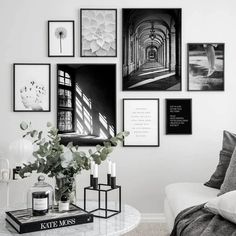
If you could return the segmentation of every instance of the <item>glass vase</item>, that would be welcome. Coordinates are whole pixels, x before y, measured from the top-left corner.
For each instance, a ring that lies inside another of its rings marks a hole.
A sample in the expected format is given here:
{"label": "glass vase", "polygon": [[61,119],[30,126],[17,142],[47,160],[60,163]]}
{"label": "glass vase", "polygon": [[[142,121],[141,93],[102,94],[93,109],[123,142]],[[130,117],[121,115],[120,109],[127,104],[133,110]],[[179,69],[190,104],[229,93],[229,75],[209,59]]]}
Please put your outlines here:
{"label": "glass vase", "polygon": [[56,203],[58,204],[58,202],[62,199],[60,198],[64,195],[69,199],[70,203],[75,204],[76,204],[76,182],[75,177],[64,177],[62,178],[56,177],[55,196]]}

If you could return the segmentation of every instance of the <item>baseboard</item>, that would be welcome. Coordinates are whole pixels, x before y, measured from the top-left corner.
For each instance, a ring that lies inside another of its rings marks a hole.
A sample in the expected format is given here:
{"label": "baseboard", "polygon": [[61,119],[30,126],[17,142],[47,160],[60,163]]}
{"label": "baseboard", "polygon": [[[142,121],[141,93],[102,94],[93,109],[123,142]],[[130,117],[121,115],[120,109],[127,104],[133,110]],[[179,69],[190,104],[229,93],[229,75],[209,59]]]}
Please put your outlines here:
{"label": "baseboard", "polygon": [[142,214],[141,215],[141,223],[165,223],[166,221],[165,215],[162,213],[144,213]]}

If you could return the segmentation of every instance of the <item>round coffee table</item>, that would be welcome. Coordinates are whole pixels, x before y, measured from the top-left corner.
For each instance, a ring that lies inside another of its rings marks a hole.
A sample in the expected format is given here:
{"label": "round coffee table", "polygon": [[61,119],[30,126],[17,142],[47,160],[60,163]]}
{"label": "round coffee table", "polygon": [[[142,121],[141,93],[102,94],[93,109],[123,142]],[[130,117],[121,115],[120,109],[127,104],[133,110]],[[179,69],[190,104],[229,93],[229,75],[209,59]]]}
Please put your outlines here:
{"label": "round coffee table", "polygon": [[[139,223],[141,218],[139,211],[133,207],[129,205],[122,205],[122,212],[110,218],[106,219],[98,218],[94,217],[94,222],[92,223],[84,224],[73,226],[42,231],[24,234],[22,235],[31,236],[72,236],[115,236],[122,235],[130,231],[136,227]],[[6,223],[5,218],[5,212],[1,211],[0,216],[0,236],[19,235],[11,226]]]}

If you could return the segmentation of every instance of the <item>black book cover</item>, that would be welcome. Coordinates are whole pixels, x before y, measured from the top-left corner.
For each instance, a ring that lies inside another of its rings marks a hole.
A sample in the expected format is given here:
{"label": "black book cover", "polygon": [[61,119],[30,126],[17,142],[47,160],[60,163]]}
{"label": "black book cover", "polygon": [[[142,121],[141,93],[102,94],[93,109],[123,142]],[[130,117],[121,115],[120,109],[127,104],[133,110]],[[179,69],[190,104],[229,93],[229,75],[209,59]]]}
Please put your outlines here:
{"label": "black book cover", "polygon": [[16,229],[19,234],[26,233],[57,228],[71,226],[85,223],[89,223],[93,222],[93,215],[86,212],[80,208],[72,204],[69,211],[65,212],[60,212],[56,209],[48,211],[50,212],[43,216],[31,216],[30,210],[26,209],[6,212],[6,220],[12,227]]}

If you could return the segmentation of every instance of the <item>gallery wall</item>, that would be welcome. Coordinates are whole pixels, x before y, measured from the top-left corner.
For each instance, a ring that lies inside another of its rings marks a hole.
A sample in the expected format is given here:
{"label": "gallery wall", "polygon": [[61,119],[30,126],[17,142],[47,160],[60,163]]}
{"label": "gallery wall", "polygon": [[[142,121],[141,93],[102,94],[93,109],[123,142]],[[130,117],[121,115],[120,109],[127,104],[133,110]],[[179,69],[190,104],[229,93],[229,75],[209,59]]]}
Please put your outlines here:
{"label": "gallery wall", "polygon": [[[206,181],[216,166],[222,141],[222,133],[225,129],[236,133],[236,111],[235,107],[236,93],[235,64],[236,40],[235,25],[236,19],[235,10],[236,4],[234,0],[228,0],[227,4],[221,0],[196,1],[190,0],[166,0],[160,1],[148,0],[144,1],[106,0],[97,1],[93,0],[49,0],[0,0],[0,27],[1,31],[0,48],[0,79],[1,83],[0,122],[0,149],[3,157],[7,156],[7,148],[10,142],[20,137],[19,123],[24,120],[31,121],[34,127],[42,129],[48,120],[56,125],[56,63],[117,63],[117,130],[121,131],[123,126],[122,98],[160,98],[160,147],[118,147],[112,155],[112,159],[117,163],[117,179],[123,190],[123,201],[138,208],[142,213],[163,213],[164,189],[166,185],[176,182],[202,182]],[[130,7],[149,8],[182,8],[182,92],[122,92],[122,48],[121,9]],[[118,58],[79,58],[79,8],[118,8]],[[12,76],[13,72],[12,63],[51,63],[52,67],[51,80],[51,97],[52,101],[51,112],[39,113],[20,113],[13,112]],[[225,92],[187,92],[186,43],[220,42],[225,43]],[[47,58],[47,20],[75,20],[75,58]],[[193,126],[192,135],[165,135],[165,113],[164,98],[192,98],[192,106]],[[16,194],[24,194],[29,184],[36,179],[20,181],[11,185],[11,202],[17,202]],[[78,178],[79,188],[79,199],[82,195],[82,187],[88,185],[88,173],[83,172]],[[102,179],[105,175],[105,167],[101,167],[100,174]]]}

